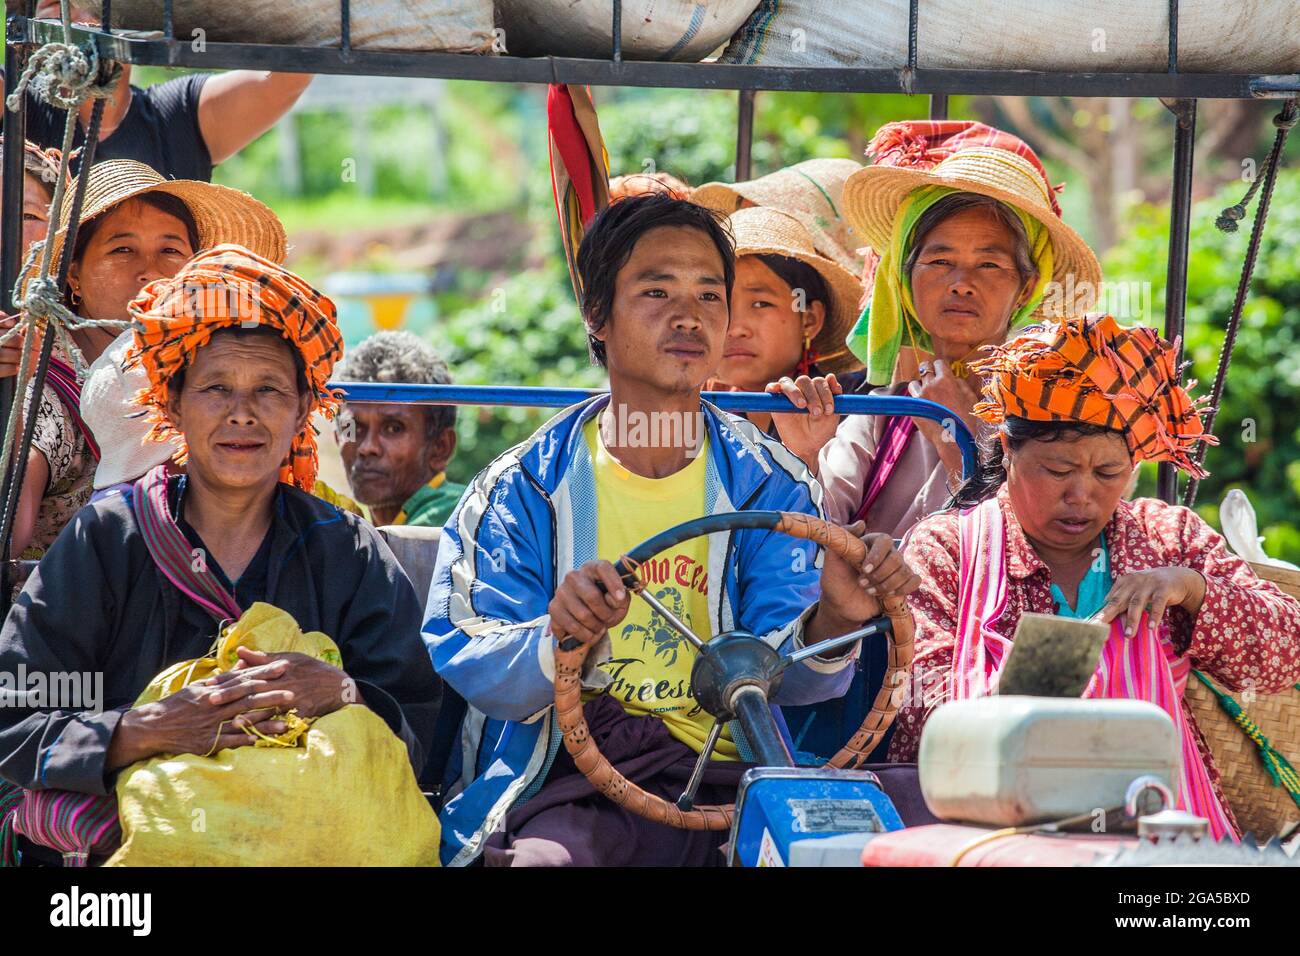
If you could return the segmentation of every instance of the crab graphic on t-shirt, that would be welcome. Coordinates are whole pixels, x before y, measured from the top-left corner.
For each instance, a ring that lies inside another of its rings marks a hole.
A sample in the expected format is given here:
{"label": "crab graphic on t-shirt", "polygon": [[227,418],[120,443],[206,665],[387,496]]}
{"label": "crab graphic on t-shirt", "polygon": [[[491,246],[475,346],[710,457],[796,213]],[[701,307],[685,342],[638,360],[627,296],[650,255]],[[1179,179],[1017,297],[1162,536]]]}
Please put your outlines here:
{"label": "crab graphic on t-shirt", "polygon": [[[654,657],[664,657],[666,666],[671,667],[677,662],[679,645],[685,640],[684,635],[664,619],[658,611],[653,611],[646,626],[632,624],[624,628],[623,635],[626,640],[640,636],[643,649],[652,644]],[[654,597],[676,617],[689,627],[693,624],[685,607],[685,602],[680,591],[672,587],[665,587],[654,593]]]}

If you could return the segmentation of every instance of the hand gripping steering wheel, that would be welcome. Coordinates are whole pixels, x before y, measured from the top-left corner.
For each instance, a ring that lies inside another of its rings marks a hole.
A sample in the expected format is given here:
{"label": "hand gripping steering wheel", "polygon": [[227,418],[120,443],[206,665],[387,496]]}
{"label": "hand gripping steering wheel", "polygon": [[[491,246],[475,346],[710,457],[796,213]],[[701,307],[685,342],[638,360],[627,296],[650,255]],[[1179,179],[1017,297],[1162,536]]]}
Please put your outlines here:
{"label": "hand gripping steering wheel", "polygon": [[857,767],[865,760],[892,723],[913,659],[914,620],[903,597],[884,598],[884,614],[859,631],[821,642],[782,657],[761,639],[740,630],[719,634],[706,644],[646,590],[635,573],[640,565],[667,548],[700,535],[746,528],[773,530],[815,542],[860,569],[867,553],[864,543],[842,527],[803,513],[752,511],[719,514],[689,521],[656,535],[621,558],[615,566],[625,585],[649,604],[672,627],[679,631],[699,654],[692,671],[692,684],[701,706],[715,718],[685,792],[676,805],[649,793],[624,777],[600,752],[584,719],[580,681],[589,646],[570,636],[558,641],[555,653],[555,693],[556,715],[566,749],[593,787],[618,805],[655,822],[691,830],[719,830],[731,827],[734,805],[693,806],[693,797],[725,722],[733,718],[743,696],[761,694],[764,704],[778,690],[783,670],[791,664],[847,646],[865,636],[884,631],[889,633],[888,668],[884,683],[860,728],[827,765],[834,768]]}

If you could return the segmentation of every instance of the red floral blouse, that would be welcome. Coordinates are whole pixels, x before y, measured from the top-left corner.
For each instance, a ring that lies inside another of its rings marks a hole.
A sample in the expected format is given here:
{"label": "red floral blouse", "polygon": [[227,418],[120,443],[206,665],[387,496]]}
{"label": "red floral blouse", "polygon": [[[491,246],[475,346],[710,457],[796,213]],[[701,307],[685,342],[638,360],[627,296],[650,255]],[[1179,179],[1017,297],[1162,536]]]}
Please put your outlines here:
{"label": "red floral blouse", "polygon": [[[1203,575],[1207,585],[1203,605],[1195,617],[1178,607],[1165,614],[1176,650],[1191,657],[1191,664],[1231,690],[1274,694],[1300,681],[1300,602],[1255,575],[1246,561],[1230,553],[1223,538],[1191,510],[1153,499],[1121,501],[1104,532],[1113,579],[1138,570],[1172,566],[1192,567]],[[916,620],[916,655],[911,686],[898,712],[888,759],[901,762],[916,761],[922,727],[932,709],[950,698],[948,683],[955,637],[960,556],[957,511],[934,513],[914,526],[904,543],[904,557],[921,578],[922,586],[908,598]],[[1010,639],[1022,612],[1056,613],[1049,571],[1027,540],[1015,516],[1005,486],[998,492],[1007,538],[1007,600],[1004,612],[991,629]],[[1199,728],[1189,713],[1189,720],[1217,791],[1220,778]]]}

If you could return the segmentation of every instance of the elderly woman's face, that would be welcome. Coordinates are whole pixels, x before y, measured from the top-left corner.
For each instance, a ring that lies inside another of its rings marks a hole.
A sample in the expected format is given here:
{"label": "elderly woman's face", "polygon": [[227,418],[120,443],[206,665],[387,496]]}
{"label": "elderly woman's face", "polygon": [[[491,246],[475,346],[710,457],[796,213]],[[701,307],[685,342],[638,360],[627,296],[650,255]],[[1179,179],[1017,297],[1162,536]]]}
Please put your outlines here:
{"label": "elderly woman's face", "polygon": [[769,383],[792,374],[802,355],[805,334],[811,339],[819,333],[825,320],[825,305],[820,302],[807,303],[804,311],[796,311],[796,299],[790,286],[756,256],[748,255],[737,258],[735,280],[731,300],[731,317],[718,378],[727,384],[759,392]]}
{"label": "elderly woman's face", "polygon": [[184,434],[189,452],[188,473],[200,477],[207,486],[231,489],[249,489],[274,483],[294,437],[306,423],[310,406],[309,395],[299,393],[292,346],[282,338],[262,335],[242,336],[227,332],[215,334],[208,344],[199,349],[187,370],[181,393],[169,395],[168,412],[172,422]]}
{"label": "elderly woman's face", "polygon": [[1115,432],[1074,437],[1066,436],[1053,441],[1029,440],[1016,450],[1010,450],[1004,438],[1008,492],[1018,520],[1032,542],[1060,551],[1069,552],[1091,547],[1112,516],[1128,485],[1134,470],[1124,438]]}
{"label": "elderly woman's face", "polygon": [[933,339],[972,349],[989,341],[1003,341],[1013,312],[1027,297],[1035,279],[1022,280],[1016,265],[1016,235],[989,209],[976,208],[959,211],[940,222],[927,233],[911,273],[912,296],[919,323]]}
{"label": "elderly woman's face", "polygon": [[127,200],[104,215],[78,261],[71,264],[68,285],[82,300],[76,309],[82,316],[93,319],[127,321],[130,317],[126,306],[144,285],[157,278],[171,278],[193,255],[185,224],[176,217],[139,201]]}

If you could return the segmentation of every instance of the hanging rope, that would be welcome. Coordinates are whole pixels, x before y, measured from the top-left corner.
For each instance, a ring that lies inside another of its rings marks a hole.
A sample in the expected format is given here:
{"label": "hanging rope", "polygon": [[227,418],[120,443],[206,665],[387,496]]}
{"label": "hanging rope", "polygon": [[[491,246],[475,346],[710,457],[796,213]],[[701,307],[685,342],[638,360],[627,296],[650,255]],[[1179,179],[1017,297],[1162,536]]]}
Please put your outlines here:
{"label": "hanging rope", "polygon": [[[1262,176],[1257,176],[1240,203],[1224,210],[1216,221],[1218,228],[1226,233],[1235,231],[1255,193],[1259,190],[1259,202],[1231,313],[1228,320],[1213,387],[1209,398],[1204,428],[1206,436],[1212,434],[1245,304],[1256,263],[1282,153],[1288,134],[1300,117],[1297,99],[1290,99],[1272,121],[1277,130],[1272,148],[1264,163]],[[1194,505],[1200,479],[1190,478],[1186,487],[1183,504],[1189,508]],[[1194,459],[1197,466],[1202,465],[1208,445],[1202,441],[1195,450]]]}
{"label": "hanging rope", "polygon": [[[0,549],[8,556],[15,515],[50,358],[56,339],[72,361],[79,378],[85,374],[86,362],[69,333],[87,327],[125,328],[127,323],[85,319],[73,314],[63,303],[62,289],[66,285],[88,174],[94,160],[105,103],[121,78],[121,64],[111,63],[103,70],[94,46],[81,49],[72,42],[69,0],[60,0],[64,42],[47,44],[33,54],[16,87],[5,99],[6,108],[15,112],[25,107],[24,95],[29,89],[34,95],[67,112],[59,168],[52,193],[46,237],[29,250],[13,290],[13,300],[23,319],[0,337],[0,346],[21,334],[25,338],[0,454],[0,474],[5,476],[5,505],[0,527]],[[54,241],[69,175],[68,171],[80,105],[88,99],[95,100],[76,182],[60,262],[52,263]],[[41,335],[41,350],[34,375],[31,368],[34,342]],[[20,419],[21,398],[30,392],[25,413]],[[22,441],[15,441],[21,423]],[[29,276],[39,257],[35,275]]]}

